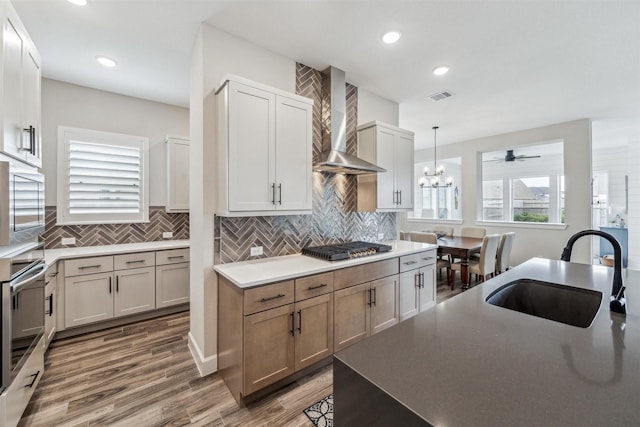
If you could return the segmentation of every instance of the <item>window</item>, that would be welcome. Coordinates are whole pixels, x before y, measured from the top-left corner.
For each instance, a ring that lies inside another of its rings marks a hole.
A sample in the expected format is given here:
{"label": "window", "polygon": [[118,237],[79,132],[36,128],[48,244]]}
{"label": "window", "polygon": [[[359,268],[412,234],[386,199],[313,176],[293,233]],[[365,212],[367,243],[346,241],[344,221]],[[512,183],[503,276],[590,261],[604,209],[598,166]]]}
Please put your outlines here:
{"label": "window", "polygon": [[443,182],[450,176],[453,180],[453,184],[449,187],[433,187],[428,185],[420,186],[419,182],[423,175],[424,166],[427,166],[433,170],[433,161],[423,162],[419,162],[414,165],[414,171],[415,189],[416,193],[414,211],[408,214],[408,218],[419,219],[460,219],[461,217],[461,157],[439,160],[437,164],[444,167],[445,173],[441,180]]}
{"label": "window", "polygon": [[563,142],[552,142],[515,149],[482,153],[482,220],[489,221],[564,223],[564,205]]}
{"label": "window", "polygon": [[58,209],[57,224],[91,224],[148,222],[148,138],[135,136],[64,127],[58,127],[58,189],[57,193]]}

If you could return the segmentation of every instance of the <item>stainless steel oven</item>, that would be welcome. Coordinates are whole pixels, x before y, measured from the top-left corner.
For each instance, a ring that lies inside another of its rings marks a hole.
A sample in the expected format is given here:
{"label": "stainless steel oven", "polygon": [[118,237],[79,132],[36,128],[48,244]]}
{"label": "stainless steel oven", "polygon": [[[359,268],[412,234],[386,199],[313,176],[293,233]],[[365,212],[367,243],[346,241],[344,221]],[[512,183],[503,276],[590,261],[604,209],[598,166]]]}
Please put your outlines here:
{"label": "stainless steel oven", "polygon": [[45,224],[45,206],[44,175],[40,173],[36,169],[15,161],[0,161],[0,246],[6,246],[37,239],[38,236],[44,232]]}
{"label": "stainless steel oven", "polygon": [[1,377],[0,392],[7,388],[11,383],[29,357],[44,334],[45,312],[44,278],[47,269],[44,259],[44,244],[32,243],[27,243],[1,248],[0,253],[0,279],[1,293],[0,316],[2,320],[0,340],[1,346],[0,359]]}

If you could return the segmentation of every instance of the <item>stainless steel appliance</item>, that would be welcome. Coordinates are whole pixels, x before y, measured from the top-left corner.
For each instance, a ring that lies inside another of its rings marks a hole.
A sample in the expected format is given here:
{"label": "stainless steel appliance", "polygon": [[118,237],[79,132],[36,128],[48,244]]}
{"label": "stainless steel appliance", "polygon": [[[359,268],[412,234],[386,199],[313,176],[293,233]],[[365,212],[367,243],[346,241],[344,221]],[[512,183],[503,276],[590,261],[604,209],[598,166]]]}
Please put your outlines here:
{"label": "stainless steel appliance", "polygon": [[35,241],[40,234],[44,232],[45,222],[45,203],[44,176],[35,169],[17,162],[0,161],[0,246],[6,246],[28,241]]}
{"label": "stainless steel appliance", "polygon": [[[44,245],[37,243],[26,243],[9,247],[0,248],[0,284],[1,288],[0,315],[2,322],[0,341],[1,346],[0,359],[0,393],[9,386],[31,354],[43,335],[45,319],[44,312],[44,277],[46,273],[46,264],[44,260]],[[33,375],[32,384],[36,383],[40,371]]]}
{"label": "stainless steel appliance", "polygon": [[302,254],[319,258],[331,261],[343,260],[362,257],[365,256],[374,255],[378,253],[391,251],[392,247],[388,245],[359,241],[328,245],[303,247]]}

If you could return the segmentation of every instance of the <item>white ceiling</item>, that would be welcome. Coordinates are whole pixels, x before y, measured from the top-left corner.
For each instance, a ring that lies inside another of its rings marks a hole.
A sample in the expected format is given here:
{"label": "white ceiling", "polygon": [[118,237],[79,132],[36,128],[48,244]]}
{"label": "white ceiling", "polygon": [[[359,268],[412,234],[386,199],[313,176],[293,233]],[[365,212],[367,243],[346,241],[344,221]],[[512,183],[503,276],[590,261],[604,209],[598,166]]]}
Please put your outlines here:
{"label": "white ceiling", "polygon": [[[330,64],[345,70],[349,83],[400,103],[400,126],[416,131],[417,148],[432,147],[432,125],[439,124],[438,144],[455,142],[582,118],[594,119],[593,142],[604,146],[640,142],[640,2],[611,0],[560,1],[530,0],[493,1],[317,0],[90,0],[87,6],[77,7],[64,0],[12,0],[42,55],[44,77],[175,105],[188,106],[190,51],[200,22],[204,22],[265,48],[321,70]],[[381,33],[396,28],[404,35],[396,45],[386,46],[379,41]],[[115,58],[120,63],[116,69],[102,69],[94,60],[100,53]],[[426,96],[448,88],[456,96],[436,103]],[[450,73],[436,78],[430,71],[439,64],[451,65]]]}

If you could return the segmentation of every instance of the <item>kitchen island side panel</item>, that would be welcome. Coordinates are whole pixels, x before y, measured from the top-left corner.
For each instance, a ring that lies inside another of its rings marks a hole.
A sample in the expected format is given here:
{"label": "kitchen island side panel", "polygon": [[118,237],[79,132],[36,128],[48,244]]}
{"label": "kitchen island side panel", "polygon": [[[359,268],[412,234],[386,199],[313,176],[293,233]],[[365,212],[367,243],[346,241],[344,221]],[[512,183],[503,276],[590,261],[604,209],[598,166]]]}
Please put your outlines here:
{"label": "kitchen island side panel", "polygon": [[[333,363],[334,411],[334,427],[344,427],[360,425],[371,427],[402,426],[407,427],[423,427],[431,425],[393,398],[335,357]],[[366,399],[361,398],[366,395]]]}

